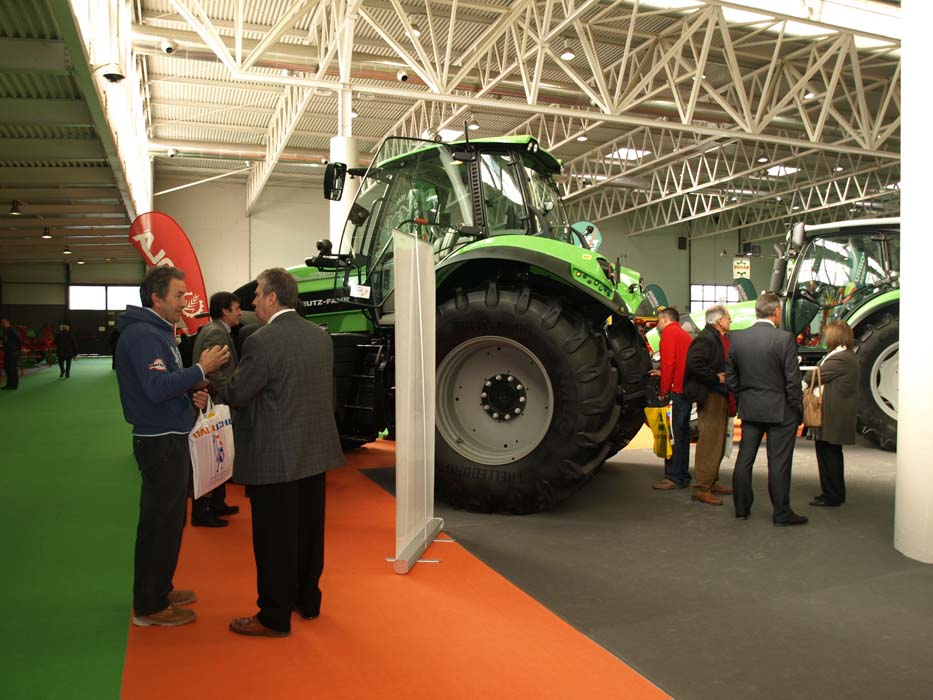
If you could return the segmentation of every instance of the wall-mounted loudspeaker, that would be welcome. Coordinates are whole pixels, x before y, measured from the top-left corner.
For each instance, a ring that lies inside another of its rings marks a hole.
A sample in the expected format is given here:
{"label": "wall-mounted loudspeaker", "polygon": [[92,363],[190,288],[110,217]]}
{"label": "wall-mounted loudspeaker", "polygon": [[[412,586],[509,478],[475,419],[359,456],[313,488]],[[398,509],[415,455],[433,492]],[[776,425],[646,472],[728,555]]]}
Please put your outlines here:
{"label": "wall-mounted loudspeaker", "polygon": [[678,240],[678,250],[687,250],[687,238],[685,237],[678,237],[677,242]]}

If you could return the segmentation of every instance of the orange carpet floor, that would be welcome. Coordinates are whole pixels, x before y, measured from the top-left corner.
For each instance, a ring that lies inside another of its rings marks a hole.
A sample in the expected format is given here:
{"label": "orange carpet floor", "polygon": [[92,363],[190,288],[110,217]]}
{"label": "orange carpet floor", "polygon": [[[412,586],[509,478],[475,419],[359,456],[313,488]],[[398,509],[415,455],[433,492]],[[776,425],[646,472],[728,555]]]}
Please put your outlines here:
{"label": "orange carpet floor", "polygon": [[394,443],[379,442],[352,454],[350,466],[328,474],[326,549],[322,616],[313,622],[294,617],[290,638],[245,638],[226,629],[231,617],[255,614],[256,591],[248,506],[241,487],[228,487],[228,501],[242,508],[225,529],[187,528],[175,581],[177,587],[196,589],[198,621],[178,629],[138,628],[130,626],[121,697],[127,700],[300,699],[442,698],[446,700],[482,698],[539,699],[612,698],[655,700],[669,696],[454,543],[434,543],[425,555],[442,563],[418,563],[407,576],[395,575],[386,559],[394,554],[394,499],[356,470],[394,464]]}

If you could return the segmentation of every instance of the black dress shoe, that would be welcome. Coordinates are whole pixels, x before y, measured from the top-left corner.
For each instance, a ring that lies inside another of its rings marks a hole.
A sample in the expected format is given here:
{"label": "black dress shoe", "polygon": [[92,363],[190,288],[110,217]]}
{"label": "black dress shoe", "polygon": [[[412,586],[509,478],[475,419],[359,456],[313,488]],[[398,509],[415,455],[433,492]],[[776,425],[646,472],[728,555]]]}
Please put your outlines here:
{"label": "black dress shoe", "polygon": [[214,508],[214,512],[219,516],[226,516],[236,514],[238,513],[240,509],[239,506],[223,504],[221,506]]}
{"label": "black dress shoe", "polygon": [[816,498],[809,502],[809,505],[819,507],[838,507],[843,504],[840,502],[834,502],[829,500],[821,496]]}
{"label": "black dress shoe", "polygon": [[735,516],[737,519],[748,520],[750,514],[748,513],[741,514],[736,512]]}
{"label": "black dress shoe", "polygon": [[312,620],[316,619],[320,615],[319,611],[313,612],[296,606],[294,609],[299,615],[301,617],[306,620]]}
{"label": "black dress shoe", "polygon": [[192,517],[191,522],[192,526],[216,528],[226,527],[229,523],[225,520],[219,518],[211,514],[205,515],[207,516]]}
{"label": "black dress shoe", "polygon": [[806,516],[802,516],[795,513],[792,513],[781,520],[774,520],[774,525],[781,526],[802,525],[808,523],[808,519]]}

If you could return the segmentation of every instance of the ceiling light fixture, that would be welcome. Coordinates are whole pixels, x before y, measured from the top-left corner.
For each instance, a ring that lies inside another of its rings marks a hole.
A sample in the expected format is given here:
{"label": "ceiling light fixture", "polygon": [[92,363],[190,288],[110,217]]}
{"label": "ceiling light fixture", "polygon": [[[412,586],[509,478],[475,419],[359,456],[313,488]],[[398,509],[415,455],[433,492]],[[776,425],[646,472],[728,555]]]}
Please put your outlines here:
{"label": "ceiling light fixture", "polygon": [[762,156],[757,159],[757,162],[762,163],[768,162],[769,160],[770,159],[766,156]]}
{"label": "ceiling light fixture", "polygon": [[410,39],[412,39],[420,37],[422,33],[419,26],[415,20],[414,16],[409,16],[409,23],[411,28],[410,31],[406,31],[406,36]]}
{"label": "ceiling light fixture", "polygon": [[351,110],[350,114],[351,118],[355,119],[356,118],[358,117],[358,114],[356,110]]}
{"label": "ceiling light fixture", "polygon": [[49,227],[45,227],[42,234],[41,238],[46,239],[51,239],[52,237]]}
{"label": "ceiling light fixture", "polygon": [[72,254],[72,251],[71,251],[69,246],[65,246],[64,251],[63,249],[63,254],[68,255]]}
{"label": "ceiling light fixture", "polygon": [[569,39],[565,38],[564,43],[563,49],[560,55],[560,59],[567,61],[573,60],[576,56],[575,52],[571,48]]}
{"label": "ceiling light fixture", "polygon": [[582,134],[578,136],[577,136],[576,140],[579,142],[584,142],[588,141],[588,137],[586,134]]}
{"label": "ceiling light fixture", "polygon": [[834,172],[840,172],[844,170],[845,169],[841,166],[835,166],[833,169]]}
{"label": "ceiling light fixture", "polygon": [[805,92],[804,99],[812,99],[816,96],[815,95],[812,91]]}
{"label": "ceiling light fixture", "polygon": [[18,216],[22,215],[21,207],[23,203],[18,200],[12,200],[10,209],[9,214],[12,216]]}
{"label": "ceiling light fixture", "polygon": [[85,263],[86,262],[80,259],[78,261],[77,259],[77,264],[80,265],[84,265]]}
{"label": "ceiling light fixture", "polygon": [[475,131],[479,129],[480,127],[479,123],[475,119],[472,114],[469,121],[467,125],[468,130]]}

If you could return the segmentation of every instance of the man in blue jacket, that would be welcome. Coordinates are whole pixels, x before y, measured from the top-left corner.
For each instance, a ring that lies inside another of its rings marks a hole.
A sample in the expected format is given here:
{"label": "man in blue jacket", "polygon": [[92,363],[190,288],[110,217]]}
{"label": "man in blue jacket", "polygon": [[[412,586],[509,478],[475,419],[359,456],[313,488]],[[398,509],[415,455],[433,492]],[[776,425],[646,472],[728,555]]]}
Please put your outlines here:
{"label": "man in blue jacket", "polygon": [[174,590],[172,581],[178,559],[186,516],[187,490],[190,477],[190,461],[187,437],[197,417],[188,393],[229,360],[227,347],[214,347],[203,351],[196,366],[184,368],[175,342],[174,325],[181,320],[187,291],[184,272],[174,267],[155,267],[149,271],[140,286],[141,307],[128,306],[118,320],[117,373],[124,416],[133,428],[133,450],[142,478],[139,520],[135,547],[133,621],[138,626],[175,626],[195,621],[193,610],[176,607],[194,602],[197,598],[191,590]]}

